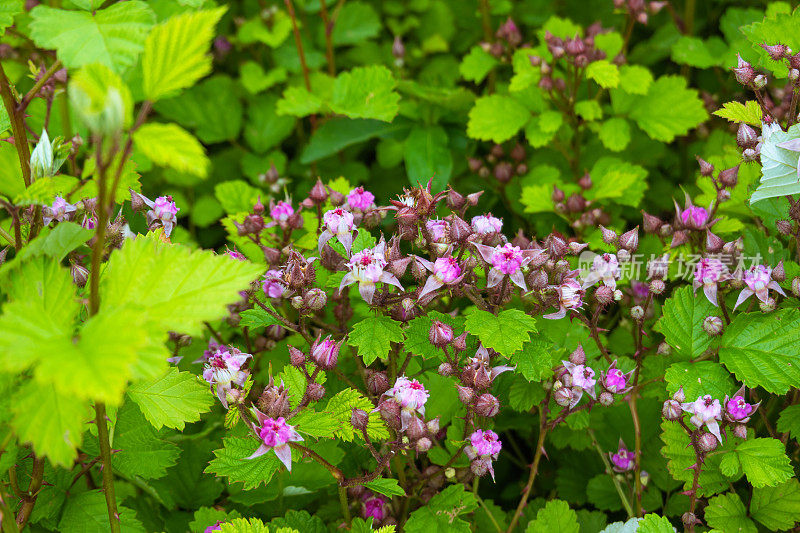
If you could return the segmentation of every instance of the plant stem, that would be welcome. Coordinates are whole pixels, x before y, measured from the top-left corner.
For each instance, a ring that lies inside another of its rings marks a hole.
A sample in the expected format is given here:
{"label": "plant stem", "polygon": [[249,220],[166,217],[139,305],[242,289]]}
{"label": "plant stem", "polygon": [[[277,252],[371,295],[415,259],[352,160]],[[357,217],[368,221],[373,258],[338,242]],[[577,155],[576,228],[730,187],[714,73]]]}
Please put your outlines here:
{"label": "plant stem", "polygon": [[44,459],[34,456],[32,469],[31,478],[28,488],[22,496],[22,505],[17,515],[16,520],[17,525],[20,530],[24,528],[28,521],[32,512],[37,499],[38,493],[41,488],[43,483],[44,463]]}
{"label": "plant stem", "polygon": [[340,486],[338,488],[339,498],[340,504],[345,522],[348,527],[350,527],[351,521],[351,517],[350,513],[346,487]]}
{"label": "plant stem", "polygon": [[610,462],[607,456],[603,451],[596,439],[594,431],[590,428],[588,428],[588,432],[592,440],[593,445],[597,451],[606,468],[606,473],[610,475],[623,505],[627,513],[629,518],[635,517],[631,504],[625,494],[619,481],[613,474],[613,470]]}
{"label": "plant stem", "polygon": [[535,479],[537,475],[540,461],[543,454],[545,438],[548,430],[545,421],[545,414],[544,407],[540,405],[540,428],[538,440],[536,446],[536,450],[532,465],[531,465],[529,477],[518,505],[515,511],[506,533],[510,533],[515,529],[516,525],[521,517],[525,506],[532,490]]}
{"label": "plant stem", "polygon": [[103,491],[105,496],[111,530],[114,533],[120,533],[120,519],[117,510],[112,466],[111,453],[106,415],[105,403],[99,402],[95,403],[96,418],[96,422],[98,430],[98,438],[100,445],[101,458],[103,465],[102,473],[103,485]]}
{"label": "plant stem", "polygon": [[62,64],[60,60],[57,59],[46,71],[22,99],[17,108],[20,113],[24,112],[30,103],[40,90],[58,70],[62,68]]}
{"label": "plant stem", "polygon": [[0,64],[0,95],[11,123],[12,133],[17,151],[23,178],[26,187],[30,187],[31,181],[30,156],[30,150],[25,129],[23,113],[17,111],[17,102],[1,63]]}
{"label": "plant stem", "polygon": [[320,12],[323,22],[325,30],[326,56],[328,67],[328,72],[331,77],[335,76],[336,71],[334,53],[332,39],[332,34],[335,22],[330,17],[327,9],[326,0],[320,0]]}

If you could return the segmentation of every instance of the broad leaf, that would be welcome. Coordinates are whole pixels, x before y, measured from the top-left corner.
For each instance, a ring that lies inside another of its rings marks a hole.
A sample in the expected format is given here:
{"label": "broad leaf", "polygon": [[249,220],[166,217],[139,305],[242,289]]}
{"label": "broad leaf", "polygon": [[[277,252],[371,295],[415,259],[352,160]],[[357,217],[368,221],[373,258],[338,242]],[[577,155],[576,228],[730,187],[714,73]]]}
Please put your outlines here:
{"label": "broad leaf", "polygon": [[168,167],[203,178],[207,176],[210,163],[204,148],[195,137],[175,124],[166,124],[150,123],[142,126],[134,133],[134,140],[138,149],[149,159],[157,165]]}
{"label": "broad leaf", "polygon": [[349,336],[348,344],[357,347],[358,353],[363,359],[364,364],[368,366],[377,359],[386,357],[390,351],[390,342],[402,342],[404,338],[403,331],[397,322],[388,317],[380,316],[368,318],[355,324]]}
{"label": "broad leaf", "polygon": [[755,525],[747,516],[747,510],[738,495],[734,491],[711,498],[704,512],[704,517],[709,526],[724,532],[754,533],[758,532]]}
{"label": "broad leaf", "polygon": [[795,478],[775,486],[758,488],[754,488],[750,506],[750,513],[753,518],[771,531],[791,529],[800,519],[800,482]]}
{"label": "broad leaf", "polygon": [[705,318],[710,315],[716,315],[716,309],[702,293],[694,294],[690,287],[681,287],[673,292],[671,297],[667,299],[662,308],[662,316],[654,328],[663,334],[667,343],[673,348],[674,354],[682,359],[690,359],[700,356],[711,345],[711,337],[703,330],[702,325]]}
{"label": "broad leaf", "polygon": [[531,115],[526,107],[513,98],[496,94],[482,97],[475,101],[475,105],[469,113],[469,120],[467,128],[467,135],[472,138],[499,143],[506,141],[515,135],[528,121]]}
{"label": "broad leaf", "polygon": [[791,478],[795,473],[784,450],[784,446],[779,440],[770,438],[750,438],[736,446],[736,453],[739,459],[742,469],[748,480],[754,487],[759,488],[767,486],[776,486]]}
{"label": "broad leaf", "polygon": [[525,342],[529,340],[530,334],[536,332],[535,319],[520,310],[514,309],[507,309],[496,315],[486,311],[475,310],[468,314],[465,326],[470,333],[478,338],[485,347],[493,349],[502,355],[509,356],[521,349]]}
{"label": "broad leaf", "polygon": [[186,422],[194,422],[200,419],[200,414],[209,410],[214,400],[207,386],[200,383],[197,377],[188,372],[181,372],[171,367],[165,375],[155,380],[138,382],[131,386],[128,392],[129,396],[139,407],[147,420],[157,429],[164,426],[183,430]]}
{"label": "broad leaf", "polygon": [[390,122],[398,114],[400,95],[394,91],[397,82],[389,69],[381,65],[363,67],[357,67],[342,73],[335,79],[330,106],[333,112],[353,118],[366,118]]}
{"label": "broad leaf", "polygon": [[560,500],[550,500],[537,514],[535,520],[529,523],[526,529],[526,533],[579,533],[579,527],[575,511],[571,510],[567,502]]}

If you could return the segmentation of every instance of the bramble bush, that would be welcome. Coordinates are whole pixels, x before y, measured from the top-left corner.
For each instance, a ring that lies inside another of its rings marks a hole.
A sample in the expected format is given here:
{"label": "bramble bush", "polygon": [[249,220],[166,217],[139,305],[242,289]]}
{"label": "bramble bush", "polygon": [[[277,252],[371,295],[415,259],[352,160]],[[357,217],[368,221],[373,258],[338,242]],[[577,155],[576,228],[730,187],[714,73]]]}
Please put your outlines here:
{"label": "bramble bush", "polygon": [[595,0],[308,0],[216,2],[212,0],[0,0],[0,132],[0,391],[0,508],[2,531],[296,533],[335,531],[588,533],[749,532],[794,530],[800,518],[800,217],[800,12],[786,2]]}

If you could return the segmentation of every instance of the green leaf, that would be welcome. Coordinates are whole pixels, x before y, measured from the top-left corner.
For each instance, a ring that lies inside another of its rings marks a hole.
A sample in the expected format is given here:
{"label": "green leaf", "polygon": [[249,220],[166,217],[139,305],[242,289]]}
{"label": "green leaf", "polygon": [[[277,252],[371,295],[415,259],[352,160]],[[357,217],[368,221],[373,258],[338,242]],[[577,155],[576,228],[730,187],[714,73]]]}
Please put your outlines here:
{"label": "green leaf", "polygon": [[298,117],[302,117],[321,112],[325,104],[322,99],[309,91],[305,87],[295,86],[293,87],[287,87],[284,91],[281,99],[276,102],[276,111],[277,115],[288,115]]}
{"label": "green leaf", "polygon": [[[105,497],[102,490],[92,490],[75,495],[71,495],[67,500],[61,519],[58,525],[58,531],[65,533],[105,533],[109,531],[109,517]],[[132,510],[118,504],[118,508],[121,531],[127,533],[137,533],[146,531]]]}
{"label": "green leaf", "polygon": [[589,63],[586,69],[586,76],[594,81],[603,88],[614,88],[618,86],[620,81],[619,67],[607,60],[600,60]]}
{"label": "green leaf", "polygon": [[786,456],[782,442],[772,438],[751,438],[742,442],[735,448],[743,471],[751,485],[757,488],[779,485],[792,477],[794,472],[788,457]]}
{"label": "green leaf", "polygon": [[352,442],[356,434],[350,422],[353,408],[361,409],[369,413],[369,420],[367,428],[367,432],[370,439],[379,439],[388,437],[388,432],[377,412],[372,412],[375,406],[368,399],[352,388],[347,388],[338,393],[329,400],[324,410],[340,425],[335,436],[345,441]]}
{"label": "green leaf", "polygon": [[135,403],[128,401],[117,411],[117,420],[114,426],[114,433],[112,448],[119,451],[114,455],[113,464],[114,468],[129,478],[136,476],[146,479],[153,479],[165,476],[168,468],[176,464],[180,450],[177,445],[160,438],[156,432],[143,415]]}
{"label": "green leaf", "polygon": [[704,512],[704,517],[709,526],[715,529],[726,532],[751,533],[756,533],[757,529],[755,525],[747,516],[747,510],[738,495],[734,491],[711,498]]}
{"label": "green leaf", "polygon": [[391,122],[398,113],[400,96],[394,89],[397,83],[389,69],[381,65],[374,65],[365,67],[357,67],[338,75],[334,83],[330,107],[333,112],[352,118],[367,118]]}
{"label": "green leaf", "polygon": [[204,321],[216,319],[227,314],[227,305],[240,299],[238,292],[248,288],[251,281],[262,272],[262,267],[245,261],[233,261],[225,255],[218,256],[209,251],[194,251],[179,245],[169,245],[149,237],[140,237],[134,240],[127,240],[122,249],[112,253],[101,293],[101,312],[112,312],[127,308],[142,312],[152,324],[156,324],[164,331],[177,331],[198,334]]}
{"label": "green leaf", "polygon": [[647,171],[644,167],[630,163],[614,157],[602,157],[595,164],[590,173],[596,185],[586,192],[586,197],[593,200],[612,199],[618,204],[636,207],[640,202],[647,187]]}
{"label": "green leaf", "polygon": [[165,375],[155,380],[143,381],[133,384],[128,391],[129,396],[139,407],[147,420],[157,429],[165,426],[182,430],[187,422],[194,422],[200,420],[200,414],[209,410],[214,401],[207,385],[201,383],[196,376],[188,372],[182,372],[174,368],[170,368]]}
{"label": "green leaf", "polygon": [[[668,469],[673,478],[684,483],[687,489],[692,486],[693,471],[688,468],[696,462],[696,457],[688,436],[679,424],[666,420],[661,423],[662,430],[661,439],[664,443],[661,453],[668,461]],[[721,492],[729,487],[730,480],[720,472],[720,463],[724,458],[733,454],[733,439],[728,439],[715,453],[708,455],[700,474],[698,496],[710,496]]]}
{"label": "green leaf", "polygon": [[771,531],[786,530],[791,529],[800,519],[800,482],[795,478],[778,485],[770,487],[754,488],[750,505],[750,513],[753,518]]}
{"label": "green leaf", "polygon": [[690,287],[683,287],[674,291],[671,297],[665,301],[662,311],[662,316],[654,328],[663,334],[667,343],[673,348],[674,354],[682,359],[689,359],[698,357],[708,349],[711,343],[711,337],[703,330],[702,325],[705,318],[710,315],[716,315],[716,309],[702,293],[695,295]]}
{"label": "green leaf", "polygon": [[216,185],[214,189],[215,196],[222,206],[226,213],[234,215],[241,213],[249,213],[261,195],[261,191],[243,180],[227,180]]}
{"label": "green leaf", "polygon": [[735,101],[724,103],[722,107],[712,114],[735,123],[744,123],[759,127],[761,126],[762,112],[760,105],[756,101],[750,100],[743,104]]}
{"label": "green leaf", "polygon": [[542,385],[538,383],[531,383],[521,376],[514,376],[514,380],[509,390],[509,406],[516,411],[521,412],[528,412],[533,406],[542,401],[545,395]]}
{"label": "green leaf", "polygon": [[[269,533],[270,529],[260,520],[256,518],[236,518],[227,523],[221,524],[220,531],[222,533]],[[298,530],[286,528],[279,529],[275,529],[275,533],[294,533]]]}
{"label": "green leaf", "polygon": [[496,315],[489,312],[476,309],[467,315],[465,327],[473,335],[477,336],[484,346],[492,349],[505,356],[510,356],[522,348],[523,344],[529,340],[530,334],[536,332],[536,320],[519,309],[511,309],[505,310]]}
{"label": "green leaf", "polygon": [[121,74],[135,62],[144,45],[145,38],[156,18],[146,2],[135,0],[117,3],[107,8],[90,13],[81,11],[69,11],[38,5],[31,12],[30,37],[40,48],[55,49],[59,58],[67,68],[73,69],[92,63],[100,63]]}
{"label": "green leaf", "polygon": [[389,124],[375,120],[352,120],[345,118],[334,118],[327,121],[317,129],[304,149],[300,158],[300,163],[307,164],[329,156],[347,147],[376,137],[390,134],[406,127],[398,124]]}
{"label": "green leaf", "polygon": [[729,52],[729,48],[721,38],[715,36],[705,40],[696,37],[684,36],[680,36],[673,44],[671,50],[672,60],[679,64],[689,65],[697,68],[706,69],[716,66],[720,66],[725,62],[726,56]]}
{"label": "green leaf", "polygon": [[734,384],[728,371],[719,363],[708,361],[691,362],[687,361],[672,364],[665,373],[664,379],[667,383],[667,391],[672,394],[682,387],[688,401],[692,401],[701,396],[708,394],[715,398],[723,398],[733,392]]}
{"label": "green leaf", "polygon": [[620,68],[620,81],[619,88],[628,93],[634,95],[646,95],[654,80],[652,73],[646,67],[639,65],[622,65]]}
{"label": "green leaf", "polygon": [[296,121],[294,117],[277,115],[276,109],[277,97],[272,94],[265,94],[254,97],[249,102],[247,110],[247,119],[244,131],[244,137],[250,147],[259,154],[264,153],[273,148],[290,135],[293,130]]}
{"label": "green leaf", "polygon": [[579,533],[579,527],[576,512],[569,508],[568,502],[560,500],[552,500],[547,502],[544,508],[540,509],[537,514],[535,520],[530,522],[526,529],[526,533]]}
{"label": "green leaf", "polygon": [[575,110],[577,114],[587,121],[593,121],[602,118],[602,109],[597,101],[593,100],[583,100],[585,101],[580,101],[575,104]]}
{"label": "green leaf", "polygon": [[405,142],[404,159],[409,182],[413,185],[426,182],[433,176],[433,191],[437,192],[444,189],[451,176],[453,167],[453,160],[452,153],[448,145],[449,139],[444,129],[440,126],[420,126],[413,127]]}
{"label": "green leaf", "polygon": [[7,28],[12,25],[14,21],[14,17],[22,12],[24,8],[24,0],[2,0],[0,3],[0,34],[4,33]]}
{"label": "green leaf", "polygon": [[317,412],[310,409],[306,408],[288,422],[296,426],[296,430],[300,433],[314,437],[333,437],[338,427],[337,422],[331,417],[330,413],[324,412]]}
{"label": "green leaf", "polygon": [[497,60],[480,46],[478,45],[472,47],[467,55],[463,59],[459,67],[459,71],[463,79],[477,83],[481,83],[488,74],[497,64]]}
{"label": "green leaf", "polygon": [[243,44],[250,44],[258,42],[263,43],[272,48],[276,48],[286,41],[292,30],[292,21],[288,14],[283,10],[276,10],[271,14],[269,26],[261,17],[254,17],[246,21],[241,25],[237,34],[239,41]]}
{"label": "green leaf", "polygon": [[215,33],[215,27],[227,8],[221,7],[210,10],[188,11],[169,18],[165,22],[154,27],[147,37],[142,58],[144,97],[153,102],[172,95],[183,89],[191,86],[211,71],[211,56],[207,53]]}
{"label": "green leaf", "polygon": [[782,433],[790,433],[792,438],[796,440],[800,440],[800,405],[790,405],[781,412],[778,419],[776,429]]}
{"label": "green leaf", "polygon": [[427,505],[411,513],[404,529],[405,533],[466,533],[472,531],[468,524],[458,517],[463,514],[470,513],[478,507],[477,500],[471,492],[467,492],[461,483],[449,486],[430,500]]}
{"label": "green leaf", "polygon": [[389,352],[391,342],[402,342],[404,338],[403,330],[397,322],[388,317],[381,316],[367,318],[355,324],[349,336],[348,344],[357,347],[358,355],[362,357],[364,364],[368,366],[377,359],[386,357]]}
{"label": "green leaf", "polygon": [[[239,325],[244,327],[259,328],[280,323],[275,317],[259,307],[254,307],[256,308],[246,310],[240,313],[241,319]],[[267,303],[266,305],[271,305]]]}
{"label": "green leaf", "polygon": [[646,514],[639,522],[636,531],[638,533],[674,533],[675,530],[668,518],[650,513],[652,514]]}
{"label": "green leaf", "polygon": [[396,496],[405,496],[406,494],[404,490],[400,486],[396,479],[377,478],[377,479],[363,484],[365,487],[373,491],[389,497]]}
{"label": "green leaf", "polygon": [[629,122],[625,119],[620,117],[613,117],[603,122],[599,130],[598,135],[604,146],[610,150],[616,152],[622,151],[627,147],[631,140],[631,135]]}
{"label": "green leaf", "polygon": [[[242,482],[244,490],[251,490],[258,487],[262,484],[268,484],[274,475],[283,466],[273,451],[253,459],[247,459],[259,446],[258,440],[254,437],[229,436],[223,439],[223,448],[214,451],[215,456],[204,471],[209,474],[215,474],[219,477],[227,477],[230,484]],[[291,453],[294,461],[297,457],[297,452]]]}
{"label": "green leaf", "polygon": [[707,119],[708,115],[703,104],[696,90],[687,88],[685,78],[673,75],[661,77],[651,85],[645,95],[621,98],[619,93],[613,100],[616,110],[627,112],[630,118],[634,120],[640,128],[654,140],[665,142],[671,142],[678,136],[684,135]]}
{"label": "green leaf", "polygon": [[203,178],[207,176],[210,165],[210,161],[206,155],[204,148],[195,137],[175,124],[168,124],[148,123],[140,127],[134,134],[134,140],[138,149],[149,159],[157,165],[172,168],[180,172],[185,172]]}
{"label": "green leaf", "polygon": [[535,337],[523,345],[522,349],[514,352],[510,357],[513,364],[516,365],[516,371],[522,374],[528,381],[537,382],[542,381],[552,375],[552,369],[556,353],[551,343],[539,337]]}
{"label": "green leaf", "polygon": [[800,313],[795,309],[784,309],[768,314],[738,314],[727,328],[720,342],[719,359],[737,378],[750,388],[762,387],[771,393],[784,394],[792,387],[800,387]]}
{"label": "green leaf", "polygon": [[785,132],[778,128],[764,128],[762,132],[762,144],[760,153],[762,166],[762,174],[759,186],[753,193],[750,200],[751,204],[765,199],[800,193],[800,179],[797,173],[800,151],[795,151],[780,147],[779,144],[800,138],[800,125],[795,124]]}
{"label": "green leaf", "polygon": [[92,418],[87,402],[73,397],[60,394],[51,386],[46,386],[30,380],[17,391],[18,397],[13,406],[14,417],[11,424],[21,442],[30,442],[36,454],[40,456],[46,456],[54,465],[71,466],[76,455],[76,448],[80,444],[85,422]]}
{"label": "green leaf", "polygon": [[354,45],[377,36],[381,30],[381,21],[372,6],[367,3],[358,1],[346,3],[338,13],[331,37],[333,44],[338,46],[345,45]]}
{"label": "green leaf", "polygon": [[585,491],[590,502],[599,509],[615,512],[622,509],[622,503],[614,485],[613,480],[606,474],[598,474],[590,479],[585,486]]}
{"label": "green leaf", "polygon": [[71,76],[69,86],[69,96],[72,106],[89,129],[95,132],[106,133],[115,133],[123,127],[131,126],[133,107],[133,100],[128,86],[122,81],[121,77],[107,66],[100,63],[94,63],[85,66]]}
{"label": "green leaf", "polygon": [[202,507],[195,511],[193,516],[194,520],[188,524],[192,533],[204,533],[207,528],[213,526],[219,521],[224,522],[228,522],[236,518],[240,518],[239,512],[235,510],[229,512],[211,507]]}
{"label": "green leaf", "polygon": [[279,83],[287,81],[287,72],[285,68],[281,67],[277,67],[265,72],[262,66],[258,63],[254,61],[248,61],[240,66],[240,81],[246,90],[251,94],[257,94]]}
{"label": "green leaf", "polygon": [[501,143],[513,137],[529,120],[530,114],[527,108],[511,97],[495,94],[477,99],[474,106],[469,113],[469,121],[467,127],[467,136],[476,139]]}

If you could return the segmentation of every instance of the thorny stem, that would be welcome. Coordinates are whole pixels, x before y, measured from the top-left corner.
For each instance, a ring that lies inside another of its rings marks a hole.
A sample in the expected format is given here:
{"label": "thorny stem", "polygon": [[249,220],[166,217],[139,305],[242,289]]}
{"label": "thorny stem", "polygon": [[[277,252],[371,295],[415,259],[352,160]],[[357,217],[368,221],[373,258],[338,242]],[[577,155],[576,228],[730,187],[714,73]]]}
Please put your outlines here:
{"label": "thorny stem", "polygon": [[[702,467],[702,459],[694,435],[690,435],[693,449],[694,449],[696,462],[693,468],[693,479],[690,500],[690,508],[689,512],[693,514],[695,513],[697,501],[697,491],[699,487],[699,477]],[[693,533],[696,525],[692,523],[686,526],[689,533]]]}
{"label": "thorny stem", "polygon": [[44,459],[34,456],[31,478],[28,488],[22,495],[22,505],[17,514],[16,523],[20,530],[24,528],[30,517],[37,499],[39,490],[41,489],[43,483],[44,463]]}
{"label": "thorny stem", "polygon": [[14,142],[17,151],[24,182],[27,188],[31,185],[30,152],[24,121],[23,113],[17,111],[17,103],[10,84],[10,83],[0,62],[0,95],[10,120]]}
{"label": "thorny stem", "polygon": [[[544,451],[544,444],[548,429],[545,423],[545,413],[543,404],[539,406],[540,422],[540,428],[538,440],[536,446],[536,452],[530,470],[529,478],[523,491],[522,496],[516,509],[506,533],[511,533],[515,528],[522,515],[524,509],[533,487],[538,471],[540,461]],[[549,394],[545,400],[549,402]]]}
{"label": "thorny stem", "polygon": [[16,251],[19,251],[22,247],[21,231],[18,208],[5,201],[0,198],[0,204],[10,213],[12,220],[12,224],[14,231],[14,246]]}
{"label": "thorny stem", "polygon": [[652,293],[648,293],[647,297],[643,306],[643,315],[637,326],[637,338],[636,336],[637,348],[635,353],[636,365],[633,377],[633,386],[628,399],[634,429],[635,443],[635,470],[634,472],[636,516],[642,516],[642,499],[643,487],[641,479],[641,463],[642,435],[641,424],[637,409],[638,389],[638,383],[642,364],[644,356],[643,335],[644,317],[646,314],[653,297]]}
{"label": "thorny stem", "polygon": [[599,455],[605,466],[606,472],[611,478],[614,484],[623,506],[628,514],[628,517],[631,518],[635,516],[629,500],[622,488],[620,481],[614,475],[611,464],[607,456],[597,442],[593,429],[588,428],[588,432],[592,440],[592,443]]}
{"label": "thorny stem", "polygon": [[62,64],[60,60],[57,59],[46,71],[22,99],[17,108],[18,112],[23,113],[27,107],[40,90],[58,70],[62,68]]}

